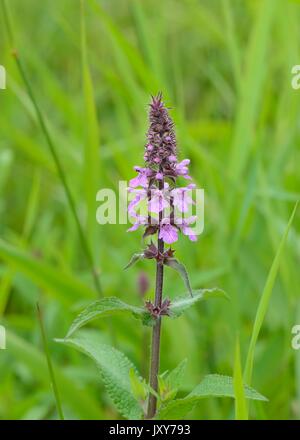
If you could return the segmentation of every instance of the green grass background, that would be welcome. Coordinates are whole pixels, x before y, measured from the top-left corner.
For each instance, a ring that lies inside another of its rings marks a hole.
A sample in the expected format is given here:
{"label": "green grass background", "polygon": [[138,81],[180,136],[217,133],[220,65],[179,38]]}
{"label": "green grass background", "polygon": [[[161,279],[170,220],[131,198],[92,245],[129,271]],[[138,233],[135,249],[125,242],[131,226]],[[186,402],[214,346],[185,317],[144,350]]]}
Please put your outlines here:
{"label": "green grass background", "polygon": [[[113,295],[137,305],[141,304],[137,281],[141,271],[146,271],[150,280],[149,298],[154,290],[154,270],[152,262],[143,262],[128,271],[122,271],[131,255],[142,247],[140,233],[126,234],[126,225],[97,225],[95,195],[99,188],[117,189],[119,180],[129,180],[133,175],[132,166],[142,163],[149,95],[161,90],[176,122],[180,158],[191,158],[191,173],[197,185],[205,190],[205,230],[195,245],[183,237],[176,246],[177,257],[188,267],[193,288],[218,286],[227,291],[232,301],[215,300],[200,304],[176,321],[165,319],[163,323],[161,371],[175,367],[183,358],[188,358],[188,367],[181,394],[188,392],[208,373],[233,374],[236,334],[240,338],[241,362],[244,367],[258,304],[278,245],[300,191],[300,160],[299,139],[300,92],[291,88],[291,67],[300,63],[299,40],[300,3],[295,1],[279,0],[123,0],[86,0],[83,11],[79,0],[8,0],[15,43],[62,163],[85,235],[92,250],[105,296]],[[0,350],[0,419],[57,418],[55,403],[50,385],[35,306],[38,300],[42,306],[47,336],[66,418],[118,418],[99,379],[97,369],[85,356],[52,342],[54,337],[63,337],[78,310],[97,295],[68,202],[34,110],[15,63],[1,16],[0,26],[0,63],[7,68],[7,90],[0,90],[0,322],[8,331],[7,350]],[[256,346],[252,385],[269,399],[269,403],[251,404],[250,417],[257,419],[300,419],[300,353],[291,349],[291,327],[300,322],[299,289],[300,232],[297,212],[282,257],[277,279]],[[115,344],[147,375],[149,332],[128,316],[93,323],[103,341],[110,341],[109,320],[114,331]],[[206,399],[189,417],[199,419],[234,419],[234,402],[227,399]],[[184,285],[175,272],[166,269],[165,294],[172,298],[184,292]]]}

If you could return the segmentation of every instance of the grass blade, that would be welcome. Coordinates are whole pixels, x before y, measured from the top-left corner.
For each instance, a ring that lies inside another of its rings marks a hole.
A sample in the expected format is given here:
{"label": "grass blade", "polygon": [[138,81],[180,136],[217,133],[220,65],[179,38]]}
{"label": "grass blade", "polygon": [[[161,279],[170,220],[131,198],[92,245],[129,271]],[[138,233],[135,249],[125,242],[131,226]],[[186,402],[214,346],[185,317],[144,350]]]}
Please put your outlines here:
{"label": "grass blade", "polygon": [[240,347],[239,340],[237,337],[236,344],[235,352],[234,375],[234,380],[233,378],[234,383],[235,405],[235,420],[248,420],[247,407],[247,403],[246,403],[242,372],[240,354]]}
{"label": "grass blade", "polygon": [[259,333],[266,314],[272,292],[275,282],[276,277],[279,267],[281,257],[287,240],[288,234],[294,218],[297,209],[298,203],[297,201],[289,220],[286,228],[279,245],[274,259],[268,275],[258,307],[253,328],[251,339],[247,356],[245,368],[244,373],[244,380],[249,386],[251,383],[255,348]]}
{"label": "grass blade", "polygon": [[93,299],[97,294],[96,292],[83,284],[77,279],[66,273],[61,273],[55,268],[48,265],[41,260],[36,259],[22,251],[8,244],[4,241],[0,239],[0,257],[15,269],[21,272],[39,286],[53,295],[53,297],[59,298],[62,304],[69,306],[76,300],[89,299]]}
{"label": "grass blade", "polygon": [[98,149],[99,141],[99,129],[95,101],[94,90],[87,54],[86,31],[84,12],[84,0],[81,0],[81,47],[82,69],[82,75],[84,102],[84,114],[86,115],[85,134],[85,144],[84,153],[85,157],[84,164],[84,183],[86,196],[87,210],[87,233],[89,237],[90,246],[94,243],[98,243],[95,239],[95,230],[96,224],[95,219],[96,205],[97,181],[99,174],[99,153]]}
{"label": "grass blade", "polygon": [[58,413],[61,420],[64,420],[64,417],[60,399],[59,393],[55,376],[52,364],[51,359],[50,353],[47,340],[44,326],[43,321],[42,314],[38,303],[37,306],[37,312],[42,338],[43,346],[47,362],[48,369],[55,398]]}

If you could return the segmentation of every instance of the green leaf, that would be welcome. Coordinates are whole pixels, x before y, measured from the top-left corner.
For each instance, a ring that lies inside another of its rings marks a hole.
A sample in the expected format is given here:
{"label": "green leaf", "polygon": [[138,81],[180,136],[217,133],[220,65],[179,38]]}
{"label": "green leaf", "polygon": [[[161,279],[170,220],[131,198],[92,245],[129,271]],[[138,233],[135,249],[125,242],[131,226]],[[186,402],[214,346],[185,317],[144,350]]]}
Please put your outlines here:
{"label": "green leaf", "polygon": [[96,338],[82,334],[74,338],[68,338],[56,341],[75,348],[89,356],[91,359],[95,361],[100,370],[102,379],[109,395],[118,410],[125,418],[132,419],[141,419],[142,415],[142,410],[132,392],[130,378],[130,372],[132,369],[138,374],[135,367],[129,359],[122,353],[109,345],[101,344]]}
{"label": "green leaf", "polygon": [[124,268],[124,270],[125,270],[132,266],[139,261],[139,260],[144,258],[144,253],[135,253],[131,258],[129,262]]}
{"label": "green leaf", "polygon": [[188,359],[184,359],[175,369],[170,372],[166,372],[159,376],[159,393],[163,402],[169,400],[174,399],[183,380],[184,375],[186,370],[187,360]]}
{"label": "green leaf", "polygon": [[178,272],[181,276],[185,284],[185,285],[189,292],[192,298],[193,296],[193,294],[189,279],[188,273],[184,265],[174,258],[168,258],[165,262],[164,264],[172,268]]}
{"label": "green leaf", "polygon": [[130,377],[131,389],[135,398],[139,401],[145,401],[147,398],[147,394],[148,388],[145,382],[145,380],[142,380],[137,373],[135,369],[131,368],[129,373]]}
{"label": "green leaf", "polygon": [[[206,376],[205,376],[201,383],[191,392],[189,396],[206,397],[235,397],[232,377],[216,374],[211,374]],[[249,386],[245,385],[245,396],[247,399],[256,400],[267,401],[267,399],[255,390]]]}
{"label": "green leaf", "polygon": [[184,375],[186,371],[187,363],[187,359],[182,360],[177,367],[166,375],[165,380],[166,384],[168,385],[169,389],[174,389],[178,390],[183,380]]}
{"label": "green leaf", "polygon": [[203,289],[194,291],[193,297],[180,297],[171,302],[170,309],[171,313],[170,317],[176,318],[182,315],[184,311],[193,305],[200,301],[212,298],[224,298],[228,299],[227,295],[222,289],[216,288],[209,289]]}
{"label": "green leaf", "polygon": [[[187,396],[185,398],[173,400],[162,406],[157,415],[157,419],[181,419],[192,410],[195,405],[199,403],[201,399],[211,397],[228,397],[235,398],[233,382],[232,377],[215,374],[205,376],[201,383]],[[244,385],[245,395],[246,399],[265,401],[267,401],[267,399],[251,387]]]}
{"label": "green leaf", "polygon": [[70,337],[75,331],[89,322],[97,318],[101,317],[101,318],[118,313],[123,312],[129,312],[133,313],[135,317],[139,317],[143,318],[146,313],[145,309],[127,304],[116,297],[107,297],[100,300],[95,301],[88,305],[75,319],[71,325],[66,337]]}
{"label": "green leaf", "polygon": [[197,398],[184,398],[172,400],[165,404],[161,406],[155,418],[159,420],[181,420],[185,416],[193,409],[197,402]]}
{"label": "green leaf", "polygon": [[283,252],[290,228],[292,224],[297,208],[298,204],[297,201],[294,208],[280,242],[275,256],[267,278],[266,282],[258,307],[253,328],[251,339],[247,356],[244,374],[244,380],[249,384],[251,383],[255,348],[259,333],[264,319],[266,314],[269,303],[279,267],[281,256]]}
{"label": "green leaf", "polygon": [[150,313],[145,310],[142,316],[142,323],[144,326],[153,327],[157,321],[156,320]]}

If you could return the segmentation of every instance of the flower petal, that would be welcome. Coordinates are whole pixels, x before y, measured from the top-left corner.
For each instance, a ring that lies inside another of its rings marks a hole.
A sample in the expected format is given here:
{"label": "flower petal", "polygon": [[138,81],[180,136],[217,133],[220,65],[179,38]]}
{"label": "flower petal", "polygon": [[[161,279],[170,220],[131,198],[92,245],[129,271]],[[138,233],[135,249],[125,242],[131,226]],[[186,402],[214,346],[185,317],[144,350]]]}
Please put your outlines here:
{"label": "flower petal", "polygon": [[166,225],[162,225],[160,229],[159,238],[162,239],[165,243],[170,244],[177,241],[178,239],[178,232],[177,228],[169,224],[164,224]]}

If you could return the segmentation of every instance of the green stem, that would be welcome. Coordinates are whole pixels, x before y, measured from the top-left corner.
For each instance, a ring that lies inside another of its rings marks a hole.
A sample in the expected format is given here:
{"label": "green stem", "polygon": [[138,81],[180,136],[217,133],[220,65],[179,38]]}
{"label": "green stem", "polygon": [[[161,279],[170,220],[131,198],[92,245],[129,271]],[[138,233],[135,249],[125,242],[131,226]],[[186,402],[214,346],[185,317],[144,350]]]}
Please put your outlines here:
{"label": "green stem", "polygon": [[52,365],[50,353],[46,336],[45,329],[43,323],[42,314],[38,302],[37,304],[37,311],[40,327],[42,338],[43,346],[46,357],[48,368],[50,378],[55,398],[58,414],[60,419],[64,421],[64,417],[62,408],[59,394],[55,376],[53,367]]}

